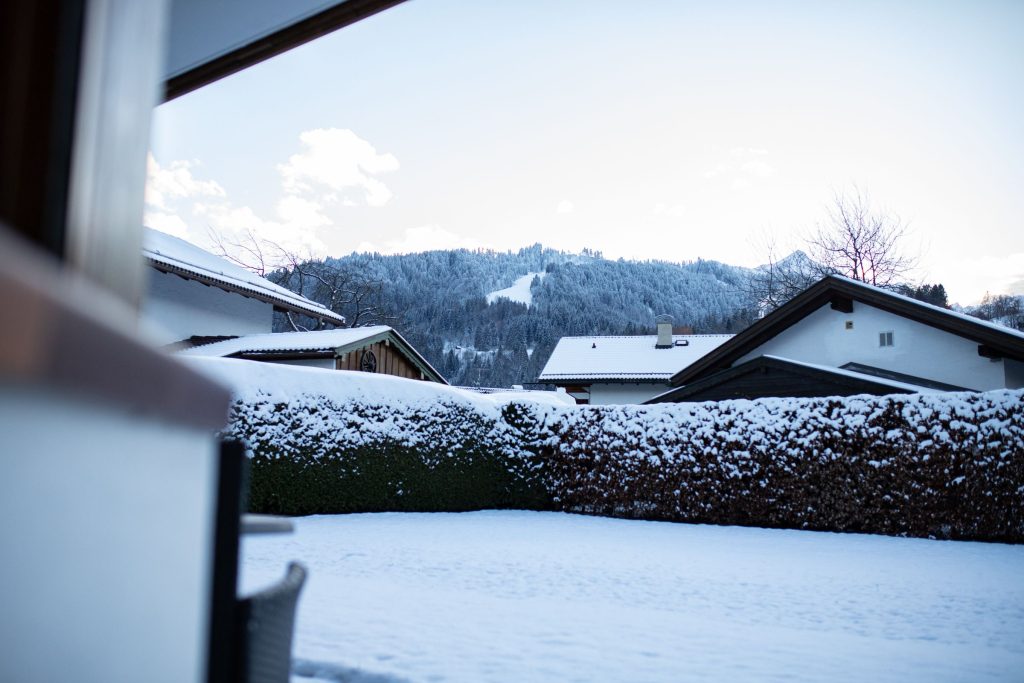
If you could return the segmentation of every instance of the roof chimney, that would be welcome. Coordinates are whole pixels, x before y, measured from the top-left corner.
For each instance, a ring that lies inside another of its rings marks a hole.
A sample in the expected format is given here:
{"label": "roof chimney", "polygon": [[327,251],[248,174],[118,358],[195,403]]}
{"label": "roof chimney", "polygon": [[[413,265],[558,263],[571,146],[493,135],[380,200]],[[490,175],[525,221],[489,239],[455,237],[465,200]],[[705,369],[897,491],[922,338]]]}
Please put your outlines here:
{"label": "roof chimney", "polygon": [[672,334],[673,322],[672,316],[668,315],[660,315],[656,317],[657,331],[657,336],[656,349],[665,349],[672,348],[673,344]]}

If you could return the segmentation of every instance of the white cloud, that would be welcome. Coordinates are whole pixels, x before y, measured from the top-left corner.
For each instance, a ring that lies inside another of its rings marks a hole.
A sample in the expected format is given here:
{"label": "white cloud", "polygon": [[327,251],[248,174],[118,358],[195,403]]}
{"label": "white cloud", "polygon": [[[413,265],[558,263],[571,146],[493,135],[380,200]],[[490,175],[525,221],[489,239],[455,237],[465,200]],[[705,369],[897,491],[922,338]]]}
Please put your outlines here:
{"label": "white cloud", "polygon": [[758,159],[754,159],[745,162],[740,165],[739,169],[745,173],[754,176],[764,178],[772,176],[776,174],[776,169],[764,161]]}
{"label": "white cloud", "polygon": [[353,193],[361,194],[366,206],[383,206],[392,198],[392,192],[385,184],[374,176],[398,170],[400,162],[391,154],[379,154],[374,146],[348,129],[329,128],[309,130],[300,134],[303,151],[290,157],[287,162],[278,166],[285,192],[292,194],[314,194],[328,190],[336,197],[342,195],[345,202],[354,203]]}
{"label": "white cloud", "polygon": [[940,265],[941,275],[934,279],[944,284],[952,301],[966,305],[978,303],[986,293],[994,295],[1003,294],[1024,294],[1024,253],[1019,252],[998,256],[990,256]]}
{"label": "white cloud", "polygon": [[768,150],[760,148],[740,147],[735,147],[730,152],[733,157],[740,158],[747,158],[768,155]]}
{"label": "white cloud", "polygon": [[406,229],[399,239],[386,241],[381,243],[363,242],[357,247],[355,251],[366,252],[378,252],[384,254],[400,254],[443,249],[475,249],[482,248],[483,244],[474,238],[462,236],[447,230],[435,224],[428,224]]}
{"label": "white cloud", "polygon": [[151,153],[147,155],[147,181],[145,197],[146,204],[165,211],[168,207],[167,200],[171,198],[176,199],[203,197],[223,197],[227,194],[219,184],[211,180],[197,180],[193,175],[191,170],[194,164],[188,161],[174,161],[166,168],[160,166]]}
{"label": "white cloud", "polygon": [[[332,128],[305,131],[298,136],[303,148],[278,167],[282,190],[270,215],[259,214],[249,206],[234,205],[220,185],[212,180],[199,180],[193,176],[194,162],[175,161],[163,168],[151,154],[148,158],[147,225],[184,238],[192,237],[202,242],[205,230],[212,230],[230,242],[244,240],[251,234],[274,243],[291,252],[322,253],[326,247],[320,236],[336,225],[336,213],[357,206],[383,206],[393,195],[385,184],[373,176],[399,169],[398,160],[392,154],[378,154],[372,145],[349,130]],[[418,238],[415,232],[408,239]]]}
{"label": "white cloud", "polygon": [[144,215],[143,221],[143,225],[161,232],[184,239],[189,239],[188,232],[188,227],[184,220],[178,215],[159,211],[153,211],[147,210]]}
{"label": "white cloud", "polygon": [[729,155],[730,159],[704,172],[703,176],[709,180],[723,175],[732,179],[732,186],[737,189],[744,189],[753,186],[752,178],[768,178],[776,175],[778,170],[761,158],[768,155],[768,150],[757,148],[737,147],[730,150]]}
{"label": "white cloud", "polygon": [[558,203],[556,209],[556,213],[561,214],[569,214],[574,212],[575,206],[573,202],[569,200],[565,199]]}
{"label": "white cloud", "polygon": [[652,212],[654,216],[665,216],[673,218],[680,218],[684,216],[685,212],[685,208],[682,204],[671,205],[660,202],[653,207]]}

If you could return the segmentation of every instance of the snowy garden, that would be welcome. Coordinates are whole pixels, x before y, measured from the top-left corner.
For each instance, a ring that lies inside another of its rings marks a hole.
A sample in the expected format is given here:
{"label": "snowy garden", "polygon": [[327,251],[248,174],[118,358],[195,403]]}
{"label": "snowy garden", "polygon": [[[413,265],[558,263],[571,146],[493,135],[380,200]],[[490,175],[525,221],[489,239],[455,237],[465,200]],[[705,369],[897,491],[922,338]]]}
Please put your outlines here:
{"label": "snowy garden", "polygon": [[251,590],[278,580],[287,561],[299,557],[310,569],[309,581],[299,605],[293,681],[343,681],[351,683],[434,681],[476,683],[518,681],[640,682],[725,681],[1019,681],[1024,664],[1024,546],[626,520],[542,512],[488,511],[451,514],[394,513],[318,516],[297,519],[294,535],[245,538],[242,587]]}
{"label": "snowy garden", "polygon": [[228,433],[247,442],[252,465],[252,506],[259,511],[298,515],[294,535],[244,539],[242,589],[248,592],[279,579],[287,562],[297,558],[311,570],[298,612],[294,680],[385,682],[396,681],[1015,680],[1024,667],[1024,546],[976,541],[1024,541],[1024,391],[626,406],[569,406],[557,394],[475,394],[437,384],[218,359],[198,359],[191,364],[234,387],[236,400]]}

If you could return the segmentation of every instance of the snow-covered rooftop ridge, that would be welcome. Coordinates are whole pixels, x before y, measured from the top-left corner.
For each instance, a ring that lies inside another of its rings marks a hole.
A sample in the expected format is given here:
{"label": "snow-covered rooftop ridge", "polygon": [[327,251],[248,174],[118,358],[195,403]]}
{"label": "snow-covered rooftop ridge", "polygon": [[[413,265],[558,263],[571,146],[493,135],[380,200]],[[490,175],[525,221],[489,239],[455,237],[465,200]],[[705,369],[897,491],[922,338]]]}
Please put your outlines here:
{"label": "snow-covered rooftop ridge", "polygon": [[299,332],[267,333],[248,335],[207,344],[179,351],[179,355],[191,356],[224,357],[240,353],[255,353],[297,351],[326,351],[362,341],[392,330],[389,326],[379,325],[363,327]]}
{"label": "snow-covered rooftop ridge", "polygon": [[996,323],[984,320],[971,315],[925,302],[879,287],[841,275],[831,275],[830,277],[860,288],[883,292],[887,295],[913,305],[968,322],[1017,337],[1024,340],[1024,332]]}
{"label": "snow-covered rooftop ridge", "polygon": [[630,379],[667,380],[673,375],[731,338],[729,334],[706,335],[673,335],[674,346],[667,349],[656,349],[657,335],[627,336],[590,336],[564,337],[560,339],[539,377],[540,381],[582,379]]}
{"label": "snow-covered rooftop ridge", "polygon": [[176,271],[194,275],[220,283],[233,290],[242,292],[260,299],[342,324],[344,317],[331,311],[322,305],[293,292],[182,239],[148,228],[144,228],[142,255],[152,262],[172,268]]}
{"label": "snow-covered rooftop ridge", "polygon": [[302,367],[229,358],[190,357],[183,360],[192,368],[229,387],[236,399],[251,402],[268,400],[272,403],[315,400],[322,397],[341,403],[355,401],[370,405],[403,405],[428,409],[441,402],[465,405],[497,419],[503,406],[510,403],[534,403],[567,407],[565,395],[554,392],[497,392],[490,394],[480,394],[438,383],[396,377],[391,375]]}
{"label": "snow-covered rooftop ridge", "polygon": [[765,354],[764,357],[795,365],[822,371],[833,374],[871,382],[917,393],[942,393],[943,390],[900,381],[841,368],[799,361],[789,358]]}

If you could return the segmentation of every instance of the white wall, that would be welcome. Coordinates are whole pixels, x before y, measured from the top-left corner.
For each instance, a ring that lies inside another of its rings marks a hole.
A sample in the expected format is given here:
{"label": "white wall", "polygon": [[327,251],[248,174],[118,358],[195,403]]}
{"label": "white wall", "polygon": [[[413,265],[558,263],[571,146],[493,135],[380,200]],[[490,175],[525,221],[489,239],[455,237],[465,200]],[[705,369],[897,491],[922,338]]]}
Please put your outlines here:
{"label": "white wall", "polygon": [[[993,361],[978,355],[978,343],[855,301],[853,312],[849,314],[834,310],[827,304],[738,360],[735,365],[762,355],[774,355],[801,361],[835,367],[854,362],[977,390],[986,390],[1005,387],[1006,375],[1002,361]],[[879,332],[894,332],[894,346],[879,348]],[[844,324],[853,320],[853,329],[847,330]]]}
{"label": "white wall", "polygon": [[590,404],[594,405],[613,404],[639,404],[659,394],[663,393],[671,388],[667,382],[662,384],[595,383],[590,386]]}
{"label": "white wall", "polygon": [[218,451],[212,433],[172,426],[126,411],[102,408],[56,395],[0,386],[0,472],[0,547],[4,556],[0,568],[0,643],[0,681],[73,681],[197,683],[206,679],[206,668]]}
{"label": "white wall", "polygon": [[156,343],[165,344],[180,341],[192,336],[237,335],[272,332],[273,308],[271,304],[237,294],[148,268],[147,294],[143,302],[141,313],[142,323]]}

